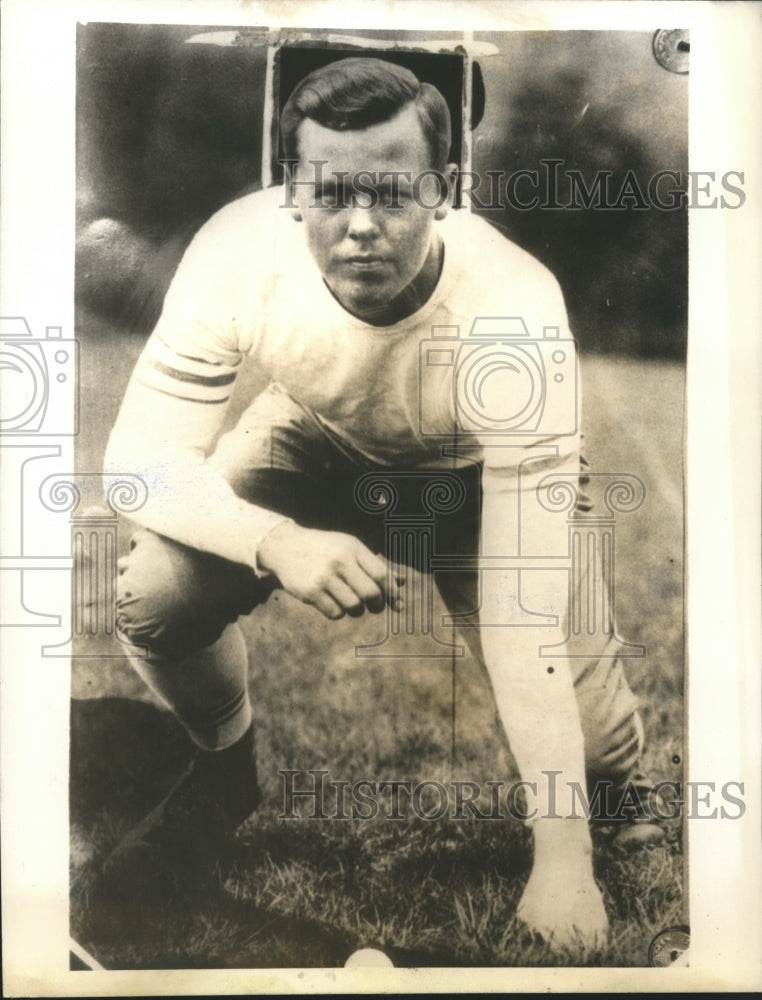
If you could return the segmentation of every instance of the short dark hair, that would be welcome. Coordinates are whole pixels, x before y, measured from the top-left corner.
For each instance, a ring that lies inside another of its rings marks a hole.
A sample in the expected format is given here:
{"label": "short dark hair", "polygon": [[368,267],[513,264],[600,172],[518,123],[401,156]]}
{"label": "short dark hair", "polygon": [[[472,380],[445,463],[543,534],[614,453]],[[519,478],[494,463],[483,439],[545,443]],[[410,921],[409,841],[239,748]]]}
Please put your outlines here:
{"label": "short dark hair", "polygon": [[444,171],[451,142],[451,124],[449,108],[442,94],[432,84],[420,82],[413,72],[399,65],[379,58],[349,57],[326,65],[308,74],[293,90],[281,114],[281,139],[284,156],[289,159],[299,159],[297,132],[303,120],[310,119],[322,126],[339,131],[360,129],[389,120],[407,105],[414,104],[431,154],[433,167]]}

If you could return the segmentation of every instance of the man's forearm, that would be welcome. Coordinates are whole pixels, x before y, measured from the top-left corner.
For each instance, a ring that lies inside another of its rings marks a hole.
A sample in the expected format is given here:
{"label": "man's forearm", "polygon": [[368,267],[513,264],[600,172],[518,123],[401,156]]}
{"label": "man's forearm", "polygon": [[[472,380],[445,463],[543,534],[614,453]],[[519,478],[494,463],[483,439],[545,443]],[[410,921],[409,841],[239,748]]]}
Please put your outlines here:
{"label": "man's forearm", "polygon": [[[550,658],[540,657],[540,645],[558,642],[558,628],[506,624],[482,629],[482,645],[500,716],[522,779],[532,783],[532,793],[537,817],[569,816],[574,814],[573,786],[586,789],[584,744],[570,663],[559,646],[559,655]],[[533,611],[541,611],[538,596],[527,591],[516,593],[516,571],[504,573],[492,571],[483,574],[482,613],[489,622],[498,622],[500,613],[518,596],[523,606]],[[535,580],[533,589],[542,591],[544,609],[560,609],[559,600],[565,605],[566,575],[555,571],[532,571],[530,575],[545,578]],[[547,580],[550,576],[562,577],[561,584]]]}
{"label": "man's forearm", "polygon": [[117,430],[110,439],[104,464],[106,475],[118,475],[127,472],[141,476],[147,486],[147,500],[143,507],[131,514],[132,519],[142,525],[182,543],[249,566],[260,573],[257,554],[260,543],[275,526],[285,520],[285,516],[249,503],[237,496],[215,468],[206,461],[203,456],[188,449],[164,447],[122,434]]}
{"label": "man's forearm", "polygon": [[[548,772],[560,772],[557,776],[557,814],[568,814],[572,782],[585,789],[584,745],[570,662],[563,641],[569,602],[569,576],[564,568],[547,568],[546,559],[562,559],[568,552],[567,514],[551,511],[538,492],[546,477],[574,475],[580,466],[576,442],[559,440],[557,463],[548,471],[543,458],[538,471],[532,461],[526,462],[513,479],[487,473],[482,511],[482,548],[486,566],[499,566],[502,558],[525,557],[527,566],[521,569],[484,569],[481,581],[482,644],[500,715],[523,780],[537,783],[538,816],[551,812]],[[557,655],[550,657],[541,655],[541,647],[554,647]],[[494,463],[498,451],[487,455]]]}

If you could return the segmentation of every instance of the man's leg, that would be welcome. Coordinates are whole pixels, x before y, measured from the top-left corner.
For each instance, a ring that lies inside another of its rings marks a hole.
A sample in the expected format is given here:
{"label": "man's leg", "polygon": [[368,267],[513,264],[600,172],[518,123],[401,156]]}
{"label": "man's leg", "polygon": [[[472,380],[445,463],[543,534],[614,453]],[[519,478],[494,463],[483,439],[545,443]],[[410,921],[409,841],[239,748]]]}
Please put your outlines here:
{"label": "man's leg", "polygon": [[[599,794],[602,810],[611,812],[612,802],[618,803],[630,782],[645,786],[647,783],[638,769],[643,748],[643,726],[637,711],[638,703],[624,676],[623,661],[617,655],[616,642],[602,645],[600,653],[587,658],[571,658],[572,674],[585,744],[588,797],[595,802],[596,789],[600,782],[602,792]],[[437,585],[450,614],[457,617],[465,615],[468,622],[473,626],[478,621],[479,581],[477,572],[444,572],[437,575]],[[461,632],[472,652],[484,666],[478,627],[462,627]],[[601,799],[600,794],[611,790]]]}
{"label": "man's leg", "polygon": [[178,544],[149,531],[141,531],[133,538],[131,552],[119,562],[117,625],[131,665],[185,727],[196,746],[192,762],[164,800],[129,833],[107,859],[97,893],[103,898],[134,901],[163,900],[174,890],[187,870],[213,855],[222,838],[236,828],[259,804],[252,712],[248,694],[246,646],[235,618],[266,598],[272,588],[258,580],[250,570]]}
{"label": "man's leg", "polygon": [[133,668],[179,719],[197,746],[210,751],[223,749],[242,737],[252,721],[247,685],[247,653],[242,634],[234,620],[267,597],[272,588],[259,581],[246,568],[188,548],[144,529],[133,536],[130,553],[119,561],[117,625]]}
{"label": "man's leg", "polygon": [[[247,680],[247,651],[236,619],[267,599],[277,581],[261,581],[250,568],[195,550],[149,531],[141,531],[134,537],[130,553],[119,564],[117,623],[131,665],[185,727],[198,748],[194,762],[167,799],[127,836],[107,862],[113,886],[135,884],[135,876],[125,872],[143,870],[142,884],[163,893],[162,879],[151,873],[161,856],[197,858],[213,850],[221,836],[235,828],[258,805],[253,736]],[[233,431],[223,437],[212,460],[239,496],[310,526],[347,531],[337,501],[336,480],[353,483],[361,472],[327,440],[314,419],[275,385],[258,397]]]}
{"label": "man's leg", "polygon": [[[627,682],[614,628],[610,622],[610,631],[588,639],[598,645],[584,657],[571,657],[570,663],[584,740],[588,793],[591,803],[595,802],[596,788],[601,787],[599,812],[611,813],[613,800],[617,805],[629,783],[636,783],[647,789],[648,783],[639,769],[644,740],[642,721],[637,710],[638,702]],[[444,602],[475,657],[486,669],[479,629],[480,589],[479,573],[475,571],[437,572],[436,581]],[[480,545],[481,489],[480,478],[475,469],[460,470],[466,489],[467,501],[451,520],[441,519],[437,526],[441,531],[436,547],[439,556],[478,554]],[[598,566],[587,566],[577,579],[577,592],[571,596],[572,608],[589,589],[588,581],[591,574],[602,580],[600,545],[597,551]],[[580,485],[585,487],[587,462],[582,459]],[[590,500],[583,493],[580,510],[589,511]],[[560,630],[563,635],[569,622],[563,621]],[[609,789],[610,793],[602,800],[602,792]]]}

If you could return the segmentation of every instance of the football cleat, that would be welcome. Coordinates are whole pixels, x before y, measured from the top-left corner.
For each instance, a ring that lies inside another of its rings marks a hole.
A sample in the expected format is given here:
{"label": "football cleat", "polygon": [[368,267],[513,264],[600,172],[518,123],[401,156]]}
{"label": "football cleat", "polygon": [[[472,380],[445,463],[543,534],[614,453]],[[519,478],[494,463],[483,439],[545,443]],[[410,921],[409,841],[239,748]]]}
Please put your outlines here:
{"label": "football cleat", "polygon": [[260,793],[257,778],[253,725],[236,744],[222,751],[197,751],[194,758],[165,798],[123,838],[107,858],[94,888],[95,895],[105,901],[161,902],[167,900],[205,864],[214,860],[225,840],[259,805]]}

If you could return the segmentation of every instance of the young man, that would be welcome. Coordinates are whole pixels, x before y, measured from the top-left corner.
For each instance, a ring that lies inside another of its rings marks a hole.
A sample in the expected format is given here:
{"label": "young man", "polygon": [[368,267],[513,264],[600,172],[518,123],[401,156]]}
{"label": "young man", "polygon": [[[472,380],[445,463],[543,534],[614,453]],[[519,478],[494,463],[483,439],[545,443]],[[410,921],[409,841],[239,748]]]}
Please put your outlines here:
{"label": "young man", "polygon": [[[451,129],[446,102],[434,88],[385,60],[348,58],[314,72],[295,89],[282,115],[282,134],[290,171],[286,187],[247,196],[218,212],[193,239],[167,295],[163,313],[133,375],[108,448],[106,471],[140,473],[149,485],[149,500],[136,516],[143,526],[120,565],[118,621],[123,639],[149,652],[132,658],[135,668],[187,729],[199,750],[193,764],[170,795],[110,856],[103,876],[114,885],[159,884],[169,858],[197,858],[243,821],[258,804],[245,643],[236,622],[280,586],[330,619],[403,607],[402,571],[385,556],[378,520],[364,511],[355,489],[364,476],[409,470],[457,477],[464,502],[437,522],[437,549],[472,559],[435,577],[450,612],[486,627],[463,629],[471,647],[489,672],[502,722],[523,779],[537,788],[533,867],[518,913],[530,926],[558,945],[602,943],[607,931],[607,916],[593,876],[589,826],[574,808],[571,788],[606,779],[621,787],[636,767],[641,743],[635,700],[610,649],[596,662],[538,655],[540,645],[559,644],[568,601],[566,572],[500,566],[511,557],[562,557],[567,551],[567,521],[543,502],[550,479],[579,475],[577,419],[576,366],[561,291],[545,268],[482,220],[451,208],[456,167],[447,163]],[[525,436],[495,437],[506,415],[537,403],[509,397],[530,390],[501,354],[482,378],[460,380],[453,361],[419,367],[420,344],[443,330],[465,338],[477,319],[507,318],[525,325],[524,341],[557,336],[557,380],[549,380],[539,426]],[[214,448],[239,365],[247,355],[269,374],[270,384]],[[548,800],[548,771],[561,772],[553,810]]]}

